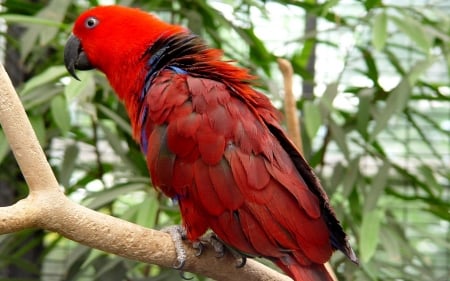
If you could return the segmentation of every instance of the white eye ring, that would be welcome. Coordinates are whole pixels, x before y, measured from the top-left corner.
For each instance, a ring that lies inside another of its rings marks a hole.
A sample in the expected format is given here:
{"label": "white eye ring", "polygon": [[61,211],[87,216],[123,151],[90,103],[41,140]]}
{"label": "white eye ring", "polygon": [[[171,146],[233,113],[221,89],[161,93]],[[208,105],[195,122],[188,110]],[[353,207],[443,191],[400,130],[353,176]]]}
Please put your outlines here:
{"label": "white eye ring", "polygon": [[97,18],[93,17],[88,17],[85,21],[85,26],[90,29],[91,29],[97,26],[99,22],[99,20]]}

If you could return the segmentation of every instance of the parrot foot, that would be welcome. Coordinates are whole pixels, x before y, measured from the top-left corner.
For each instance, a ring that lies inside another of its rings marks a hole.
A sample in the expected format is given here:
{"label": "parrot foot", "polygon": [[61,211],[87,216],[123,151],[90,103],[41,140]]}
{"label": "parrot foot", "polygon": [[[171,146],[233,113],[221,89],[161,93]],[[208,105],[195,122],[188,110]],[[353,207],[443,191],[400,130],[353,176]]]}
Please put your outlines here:
{"label": "parrot foot", "polygon": [[[197,250],[195,256],[201,256],[207,244],[211,245],[214,250],[216,254],[216,258],[223,258],[227,250],[239,261],[236,265],[237,268],[241,268],[245,265],[247,260],[247,256],[230,247],[220,240],[215,233],[212,232],[205,235],[198,240],[192,243],[192,247]],[[186,240],[187,235],[186,231],[182,226],[178,225],[174,225],[172,226],[164,227],[161,231],[168,233],[171,237],[174,243],[177,259],[177,263],[173,267],[178,270],[180,270],[180,276],[185,280],[189,280],[193,278],[187,278],[182,270],[185,264],[187,258],[186,251],[183,244],[183,240]]]}
{"label": "parrot foot", "polygon": [[[183,242],[186,238],[186,231],[182,226],[178,225],[172,225],[174,226],[170,226],[162,228],[161,231],[167,233],[171,236],[172,240],[174,243],[177,258],[177,262],[173,267],[178,270],[182,270],[185,264],[187,257]],[[184,279],[183,272],[181,273],[183,278]]]}
{"label": "parrot foot", "polygon": [[236,265],[237,268],[242,268],[246,263],[247,257],[243,254],[230,247],[220,240],[215,233],[212,232],[205,235],[198,241],[193,243],[193,247],[198,250],[196,256],[201,256],[206,243],[212,246],[216,254],[216,258],[223,258],[227,250],[239,261]]}

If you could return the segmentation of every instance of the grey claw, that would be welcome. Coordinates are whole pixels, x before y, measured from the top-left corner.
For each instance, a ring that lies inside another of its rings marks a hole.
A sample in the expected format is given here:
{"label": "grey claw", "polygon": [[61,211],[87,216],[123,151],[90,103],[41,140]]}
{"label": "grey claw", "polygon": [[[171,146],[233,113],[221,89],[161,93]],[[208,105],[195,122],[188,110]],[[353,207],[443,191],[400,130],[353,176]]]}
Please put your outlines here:
{"label": "grey claw", "polygon": [[240,260],[241,258],[240,262],[236,265],[236,268],[241,268],[245,266],[247,259],[247,257],[243,255],[241,255]]}
{"label": "grey claw", "polygon": [[179,260],[177,257],[177,264],[174,264],[173,267],[174,269],[179,270],[180,270],[180,271],[183,275],[183,271],[181,271],[183,268],[185,264],[185,260]]}
{"label": "grey claw", "polygon": [[205,239],[213,248],[216,254],[216,258],[220,258],[224,257],[225,253],[225,248],[224,243],[213,233],[209,233],[211,234],[206,235]]}
{"label": "grey claw", "polygon": [[204,246],[202,242],[201,241],[197,241],[192,243],[194,249],[198,250],[197,251],[195,255],[197,257],[201,256],[203,252],[204,248]]}

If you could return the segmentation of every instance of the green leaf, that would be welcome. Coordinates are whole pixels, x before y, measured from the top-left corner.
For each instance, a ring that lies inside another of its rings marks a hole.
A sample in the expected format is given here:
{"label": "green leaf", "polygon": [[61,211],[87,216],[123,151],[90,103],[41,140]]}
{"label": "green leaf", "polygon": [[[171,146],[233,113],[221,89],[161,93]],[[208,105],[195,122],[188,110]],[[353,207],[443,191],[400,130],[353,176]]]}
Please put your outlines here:
{"label": "green leaf", "polygon": [[450,208],[448,205],[447,208],[441,208],[441,207],[430,204],[425,210],[444,220],[449,221],[450,221]]}
{"label": "green leaf", "polygon": [[[49,4],[47,4],[45,8],[40,11],[37,16],[46,19],[55,20],[53,21],[62,22],[66,13],[67,9],[72,1],[70,0],[51,0]],[[48,44],[58,33],[58,28],[47,28],[41,33],[40,38],[40,44],[44,46]]]}
{"label": "green leaf", "polygon": [[376,114],[375,118],[375,126],[371,134],[372,141],[379,133],[385,129],[388,124],[389,120],[396,114],[400,113],[406,107],[412,91],[412,87],[416,82],[420,75],[426,71],[435,61],[436,57],[433,56],[418,62],[412,67],[410,71],[390,93],[388,97],[385,102],[385,106]]}
{"label": "green leaf", "polygon": [[[125,147],[123,141],[119,138],[117,134],[115,133],[107,126],[102,122],[99,123],[99,124],[105,136],[106,141],[107,140],[111,147],[118,156],[126,163],[130,162],[130,160],[128,157],[128,152],[129,152],[127,147]],[[129,164],[132,165],[132,163]]]}
{"label": "green leaf", "polygon": [[366,64],[367,68],[367,77],[371,79],[374,85],[378,85],[379,74],[378,71],[377,65],[375,59],[372,54],[367,48],[361,47],[358,49],[362,52],[363,58]]}
{"label": "green leaf", "polygon": [[316,43],[314,38],[306,40],[305,41],[301,49],[301,52],[296,52],[294,55],[293,59],[295,59],[301,67],[306,68],[307,66],[313,51]]}
{"label": "green leaf", "polygon": [[67,71],[65,67],[66,66],[62,66],[58,65],[60,66],[54,66],[50,67],[40,74],[35,76],[28,81],[25,85],[23,89],[20,93],[21,97],[28,95],[31,91],[43,85],[54,81],[65,75],[67,75]]}
{"label": "green leaf", "polygon": [[53,98],[50,105],[52,117],[55,123],[61,131],[62,135],[66,135],[69,131],[71,127],[71,120],[70,115],[66,101],[64,96],[60,95],[58,95]]}
{"label": "green leaf", "polygon": [[69,104],[76,99],[80,100],[81,99],[86,99],[86,97],[92,97],[95,93],[95,82],[93,77],[95,72],[87,71],[81,71],[77,74],[81,81],[76,80],[72,78],[69,83],[64,90],[64,94],[67,100],[68,104]]}
{"label": "green leaf", "polygon": [[368,138],[368,126],[371,114],[371,109],[373,97],[376,88],[363,88],[358,94],[359,99],[358,110],[356,117],[357,126],[356,126],[358,131],[361,135],[366,141]]}
{"label": "green leaf", "polygon": [[[24,60],[36,46],[44,46],[48,44],[58,34],[59,28],[50,25],[46,25],[38,24],[40,25],[33,24],[28,27],[24,34],[20,39],[21,47],[21,58]],[[71,2],[70,0],[52,0],[33,16],[37,19],[49,20],[51,21],[62,22],[66,14],[66,10]]]}
{"label": "green leaf", "polygon": [[402,18],[395,16],[390,16],[390,18],[400,30],[412,40],[424,53],[428,54],[431,48],[433,38],[427,30],[425,29],[423,24],[417,21],[413,18],[405,14],[404,13]]}
{"label": "green leaf", "polygon": [[303,115],[304,113],[303,121],[305,125],[305,129],[309,138],[312,139],[314,138],[318,130],[322,124],[322,118],[319,110],[317,105],[313,102],[308,100],[304,102],[303,109]]}
{"label": "green leaf", "polygon": [[383,214],[380,210],[376,209],[371,211],[364,213],[360,232],[359,249],[362,263],[368,263],[371,259],[375,253],[375,251],[379,242],[379,232],[381,223],[382,215]]}
{"label": "green leaf", "polygon": [[363,1],[363,3],[367,11],[369,11],[374,8],[382,6],[382,0],[367,0]]}
{"label": "green leaf", "polygon": [[346,135],[342,127],[337,124],[331,117],[328,122],[329,124],[329,128],[331,132],[331,135],[340,149],[344,155],[346,159],[348,159],[350,155]]}
{"label": "green leaf", "polygon": [[143,184],[126,183],[126,184],[117,185],[111,188],[101,191],[90,194],[86,199],[87,200],[94,199],[89,202],[90,203],[86,206],[91,209],[99,209],[105,205],[109,204],[118,198],[119,196],[132,193],[132,192],[144,190],[147,187]]}
{"label": "green leaf", "polygon": [[422,176],[427,184],[430,188],[430,191],[434,191],[434,195],[439,194],[443,191],[443,187],[442,186],[437,180],[435,174],[436,170],[435,172],[430,166],[426,165],[422,165],[419,167],[419,171]]}
{"label": "green leaf", "polygon": [[372,181],[370,187],[369,185],[369,190],[365,197],[364,208],[365,212],[373,211],[377,205],[377,203],[383,192],[386,186],[389,175],[389,171],[391,166],[389,162],[385,161],[379,169],[376,174]]}
{"label": "green leaf", "polygon": [[63,28],[65,28],[66,25],[58,21],[56,21],[48,19],[38,18],[34,16],[30,16],[18,14],[2,14],[4,15],[0,15],[0,18],[5,20],[8,23],[22,24],[41,25],[52,27]]}
{"label": "green leaf", "polygon": [[376,114],[375,118],[375,126],[371,134],[372,141],[379,133],[385,129],[388,123],[392,116],[402,111],[407,103],[412,90],[407,78],[403,78],[399,84],[390,93],[388,97],[385,102],[385,106]]}
{"label": "green leaf", "polygon": [[75,144],[66,147],[64,154],[64,155],[59,174],[59,182],[62,186],[67,187],[71,186],[70,185],[70,180],[71,178],[76,165],[75,165],[79,152],[78,146]]}
{"label": "green leaf", "polygon": [[379,51],[383,49],[386,43],[387,35],[388,35],[387,28],[387,16],[384,10],[383,11],[375,15],[373,24],[372,41],[373,46]]}
{"label": "green leaf", "polygon": [[77,276],[81,273],[79,269],[81,268],[81,267],[85,262],[89,255],[92,250],[92,249],[84,245],[79,245],[70,251],[72,252],[66,257],[65,264],[66,268],[68,268],[66,273],[65,271],[65,274],[64,279],[68,281],[76,280],[75,276]]}
{"label": "green leaf", "polygon": [[416,84],[422,74],[432,65],[440,59],[438,56],[430,56],[425,59],[417,62],[411,69],[407,75],[408,80],[411,86]]}
{"label": "green leaf", "polygon": [[128,120],[126,120],[121,116],[114,111],[107,107],[101,104],[96,104],[97,107],[99,111],[115,122],[116,125],[120,127],[123,131],[130,135],[132,135],[132,131],[131,126]]}
{"label": "green leaf", "polygon": [[323,95],[320,99],[320,106],[322,113],[322,115],[325,119],[331,111],[333,111],[334,107],[333,106],[333,102],[338,93],[338,88],[339,84],[337,82],[333,82],[328,85]]}
{"label": "green leaf", "polygon": [[147,193],[146,197],[142,203],[141,203],[137,213],[136,219],[136,223],[142,226],[149,227],[147,228],[152,228],[155,226],[156,218],[159,208],[159,203],[157,198],[154,193],[153,191],[151,194]]}
{"label": "green leaf", "polygon": [[360,174],[359,171],[359,165],[360,159],[361,158],[357,157],[353,159],[352,159],[348,165],[345,170],[345,176],[342,185],[343,185],[343,189],[342,194],[345,198],[349,197],[353,190],[357,179]]}
{"label": "green leaf", "polygon": [[46,146],[46,130],[43,118],[43,116],[39,116],[38,115],[34,116],[30,116],[29,119],[37,138],[38,139],[41,146],[44,147]]}
{"label": "green leaf", "polygon": [[7,141],[6,137],[3,132],[3,130],[0,130],[0,164],[1,164],[3,160],[9,151],[10,150],[8,141]]}

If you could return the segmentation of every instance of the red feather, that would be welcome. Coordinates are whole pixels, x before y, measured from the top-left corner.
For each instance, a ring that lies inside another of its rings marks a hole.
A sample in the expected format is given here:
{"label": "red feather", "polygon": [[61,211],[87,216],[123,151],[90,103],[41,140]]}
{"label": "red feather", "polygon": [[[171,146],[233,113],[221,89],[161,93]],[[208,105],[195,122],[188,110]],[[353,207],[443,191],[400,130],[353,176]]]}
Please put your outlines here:
{"label": "red feather", "polygon": [[[196,240],[210,227],[225,243],[247,255],[267,257],[297,281],[331,280],[323,264],[328,260],[335,249],[339,249],[356,262],[356,258],[320,184],[312,170],[280,127],[277,112],[267,97],[253,89],[251,83],[252,77],[247,71],[221,59],[222,52],[208,47],[198,38],[179,26],[167,24],[142,11],[116,6],[94,8],[81,15],[75,24],[74,32],[91,64],[105,73],[120,99],[124,102],[130,117],[134,137],[140,144],[147,157],[148,167],[154,184],[168,196],[178,200],[188,239]],[[90,30],[83,24],[88,17],[95,17],[100,24]]]}

